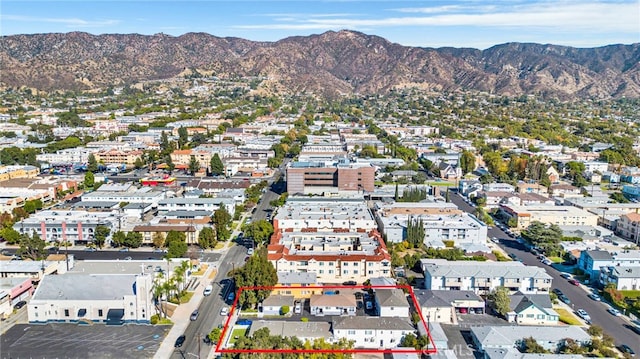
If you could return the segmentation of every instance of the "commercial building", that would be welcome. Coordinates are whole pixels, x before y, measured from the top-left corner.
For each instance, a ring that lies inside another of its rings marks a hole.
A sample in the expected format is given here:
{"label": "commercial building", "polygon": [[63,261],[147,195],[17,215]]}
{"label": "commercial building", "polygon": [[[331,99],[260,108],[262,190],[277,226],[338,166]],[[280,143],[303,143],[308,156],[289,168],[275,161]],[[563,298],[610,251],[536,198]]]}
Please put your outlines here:
{"label": "commercial building", "polygon": [[61,275],[47,275],[42,279],[28,305],[28,318],[30,323],[67,322],[89,321],[99,323],[113,324],[134,323],[149,323],[154,311],[152,290],[154,277],[150,274],[137,275],[133,274],[82,274],[68,273]]}
{"label": "commercial building", "polygon": [[324,162],[296,162],[290,163],[286,170],[287,180],[287,190],[289,194],[304,193],[302,194],[346,191],[366,191],[370,192],[374,190],[375,167],[366,163],[352,162],[345,158],[336,161]]}
{"label": "commercial building", "polygon": [[502,286],[507,288],[512,292],[533,293],[548,292],[551,286],[552,278],[543,268],[532,266],[526,266],[519,262],[488,262],[466,261],[450,261],[438,259],[421,259],[421,265],[425,278],[424,283],[425,289],[436,290],[470,290],[480,294],[487,293],[496,288]]}

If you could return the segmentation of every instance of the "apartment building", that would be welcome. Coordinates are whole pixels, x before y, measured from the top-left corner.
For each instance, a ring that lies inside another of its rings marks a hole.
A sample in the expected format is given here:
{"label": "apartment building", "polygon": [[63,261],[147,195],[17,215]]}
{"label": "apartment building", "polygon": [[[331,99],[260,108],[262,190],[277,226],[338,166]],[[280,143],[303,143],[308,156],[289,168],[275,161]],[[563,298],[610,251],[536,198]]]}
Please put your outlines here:
{"label": "apartment building", "polygon": [[139,150],[129,150],[127,151],[119,149],[111,149],[107,150],[101,150],[97,152],[94,152],[94,156],[97,161],[106,165],[111,164],[124,164],[128,166],[133,166],[137,160],[142,158],[143,152]]}
{"label": "apartment building", "polygon": [[616,232],[618,234],[622,237],[631,241],[637,244],[640,244],[640,213],[628,213],[621,216],[619,220],[617,221]]}
{"label": "apartment building", "polygon": [[425,289],[436,290],[470,290],[480,294],[487,293],[496,288],[502,286],[508,288],[511,292],[534,293],[548,292],[551,286],[552,278],[543,268],[525,265],[519,262],[488,262],[466,261],[449,261],[438,259],[421,259],[421,265],[425,278]]}
{"label": "apartment building", "polygon": [[434,247],[444,247],[444,241],[453,241],[456,246],[467,243],[481,244],[486,242],[487,234],[487,226],[472,215],[460,210],[452,203],[434,202],[430,203],[408,203],[376,204],[376,220],[382,233],[386,236],[388,242],[399,243],[407,239],[407,227],[411,220],[415,223],[422,222],[425,233],[424,243]]}
{"label": "apartment building", "polygon": [[640,290],[640,264],[635,266],[617,266],[601,267],[599,282],[604,286],[613,285],[618,290]]}
{"label": "apartment building", "polygon": [[361,196],[346,198],[319,198],[291,197],[274,218],[274,233],[268,246],[268,258],[278,272],[300,272],[315,273],[318,283],[342,283],[346,281],[355,281],[360,284],[373,277],[391,277],[391,265],[390,256],[381,235],[377,230],[375,221],[366,206],[365,200]]}
{"label": "apartment building", "polygon": [[571,225],[583,225],[596,226],[598,221],[598,216],[594,214],[572,206],[533,205],[529,206],[524,206],[509,204],[501,204],[499,208],[500,213],[508,219],[515,219],[517,224],[517,229],[526,229],[532,222],[537,221],[547,224],[554,224],[562,226]]}
{"label": "apartment building", "polygon": [[93,242],[95,229],[98,226],[104,226],[110,228],[112,233],[119,227],[121,218],[117,211],[105,212],[95,212],[72,210],[44,210],[36,213],[14,224],[13,228],[20,233],[30,234],[36,232],[44,242],[67,241],[73,245],[78,244],[85,244]]}

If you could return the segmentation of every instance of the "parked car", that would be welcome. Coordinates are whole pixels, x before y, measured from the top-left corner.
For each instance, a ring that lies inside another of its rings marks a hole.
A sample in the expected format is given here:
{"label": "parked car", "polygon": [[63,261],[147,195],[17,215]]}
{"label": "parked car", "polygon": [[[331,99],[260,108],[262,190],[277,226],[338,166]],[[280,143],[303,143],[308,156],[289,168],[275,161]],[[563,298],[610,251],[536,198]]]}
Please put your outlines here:
{"label": "parked car", "polygon": [[583,309],[578,309],[576,312],[576,314],[584,320],[587,321],[591,321],[591,318],[589,314]]}
{"label": "parked car", "polygon": [[554,263],[550,260],[546,258],[543,261],[542,259],[542,264],[549,265],[549,266],[553,264]]}
{"label": "parked car", "polygon": [[564,295],[563,294],[563,293],[560,289],[556,288],[553,288],[552,291],[554,293],[558,296]]}
{"label": "parked car", "polygon": [[601,297],[599,295],[592,293],[593,294],[589,294],[588,297],[593,300],[597,301],[601,301]]}
{"label": "parked car", "polygon": [[371,310],[373,307],[373,305],[371,301],[366,301],[365,303],[365,307],[367,310]]}
{"label": "parked car", "polygon": [[186,336],[184,335],[180,335],[176,340],[174,346],[175,347],[177,348],[182,347],[182,346],[186,340]]}
{"label": "parked car", "polygon": [[212,285],[207,285],[204,290],[203,293],[204,296],[208,296],[212,293],[213,287]]}
{"label": "parked car", "polygon": [[633,357],[634,355],[635,357],[635,351],[627,345],[625,344],[624,344],[620,346],[620,350],[624,353],[628,354]]}
{"label": "parked car", "polygon": [[220,315],[225,316],[227,316],[229,313],[229,308],[227,307],[223,307],[220,312]]}
{"label": "parked car", "polygon": [[203,339],[203,342],[207,345],[212,345],[213,343],[210,338],[209,335],[205,335]]}
{"label": "parked car", "polygon": [[23,300],[18,302],[14,305],[14,309],[18,310],[25,306],[27,303],[27,302]]}
{"label": "parked car", "polygon": [[619,316],[623,314],[618,310],[615,308],[611,307],[607,309],[608,310],[606,311],[615,316]]}
{"label": "parked car", "polygon": [[565,279],[570,279],[572,278],[571,274],[567,273],[562,273],[560,276]]}
{"label": "parked car", "polygon": [[301,302],[297,301],[294,304],[294,314],[301,314],[302,310],[302,306]]}
{"label": "parked car", "polygon": [[126,247],[124,248],[119,249],[120,252],[128,252],[129,250],[130,249]]}
{"label": "parked car", "polygon": [[229,293],[227,297],[227,301],[231,302],[232,301],[235,299],[235,294],[233,291]]}
{"label": "parked car", "polygon": [[563,294],[558,296],[559,300],[560,300],[566,304],[571,304],[571,303],[570,299],[565,295]]}
{"label": "parked car", "polygon": [[575,279],[571,279],[570,281],[569,279],[569,283],[576,286],[579,286],[580,282],[579,281]]}
{"label": "parked car", "polygon": [[249,248],[247,251],[247,255],[252,255],[254,254],[254,250],[253,248]]}
{"label": "parked car", "polygon": [[190,317],[191,322],[192,321],[196,321],[199,315],[199,310],[197,309],[193,311]]}
{"label": "parked car", "polygon": [[357,285],[357,282],[355,281],[347,281],[342,283],[344,284],[342,285],[349,286],[353,286]]}

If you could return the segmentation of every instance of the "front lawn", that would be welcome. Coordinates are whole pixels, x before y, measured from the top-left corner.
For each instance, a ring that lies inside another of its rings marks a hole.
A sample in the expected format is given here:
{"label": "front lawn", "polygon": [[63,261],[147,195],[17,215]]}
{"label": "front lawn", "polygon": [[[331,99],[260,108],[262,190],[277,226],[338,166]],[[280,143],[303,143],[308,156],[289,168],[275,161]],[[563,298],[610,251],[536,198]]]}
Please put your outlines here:
{"label": "front lawn", "polygon": [[582,323],[571,313],[565,309],[561,308],[553,308],[559,315],[559,320],[563,323],[570,325],[581,325]]}
{"label": "front lawn", "polygon": [[242,328],[238,329],[233,329],[230,340],[229,341],[230,344],[234,344],[236,340],[240,338],[245,336],[247,332],[247,329],[245,328]]}

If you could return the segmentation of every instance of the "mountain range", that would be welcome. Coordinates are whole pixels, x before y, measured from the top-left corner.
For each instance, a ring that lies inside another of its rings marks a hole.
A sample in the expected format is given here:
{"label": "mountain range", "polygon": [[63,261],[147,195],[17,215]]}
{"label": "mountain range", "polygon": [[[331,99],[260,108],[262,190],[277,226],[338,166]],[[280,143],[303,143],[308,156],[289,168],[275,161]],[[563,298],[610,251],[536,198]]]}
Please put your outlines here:
{"label": "mountain range", "polygon": [[426,48],[402,46],[377,36],[344,30],[336,32],[331,31],[316,35],[290,37],[274,42],[259,42],[238,38],[223,38],[204,33],[189,33],[177,37],[166,35],[113,34],[95,35],[81,32],[2,36],[0,51],[0,87],[25,87],[43,90],[85,90],[150,80],[173,78],[192,68],[221,78],[233,76],[262,76],[268,79],[261,84],[262,90],[294,93],[313,93],[321,95],[376,94],[399,88],[419,88],[430,91],[479,91],[501,95],[515,96],[532,94],[561,100],[580,99],[640,98],[640,43],[625,45],[618,44],[595,48],[578,48],[546,44],[522,43],[506,43],[483,50],[464,48]]}

